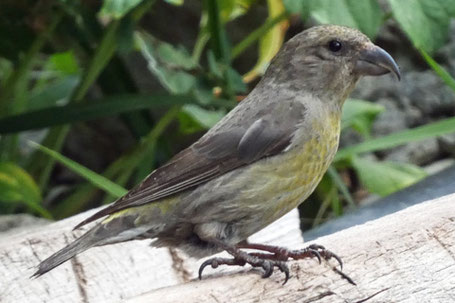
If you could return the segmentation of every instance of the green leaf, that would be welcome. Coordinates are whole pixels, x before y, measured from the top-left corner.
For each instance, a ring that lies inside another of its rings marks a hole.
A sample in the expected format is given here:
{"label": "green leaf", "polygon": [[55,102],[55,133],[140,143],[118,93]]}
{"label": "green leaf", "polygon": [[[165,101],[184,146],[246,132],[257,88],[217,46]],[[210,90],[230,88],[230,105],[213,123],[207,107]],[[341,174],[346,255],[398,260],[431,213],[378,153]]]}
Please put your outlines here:
{"label": "green leaf", "polygon": [[220,64],[217,62],[214,54],[213,51],[209,50],[208,50],[207,54],[207,58],[209,70],[214,76],[218,78],[222,78],[223,74],[223,70]]}
{"label": "green leaf", "polygon": [[450,17],[454,15],[455,0],[388,0],[394,16],[400,25],[410,38],[416,47],[431,53],[443,45],[447,38]]}
{"label": "green leaf", "polygon": [[353,99],[348,99],[344,105],[343,109],[341,127],[342,130],[348,127],[353,127],[357,131],[363,135],[368,137],[370,133],[371,127],[377,115],[386,109],[381,105],[366,101]]}
{"label": "green leaf", "polygon": [[247,87],[243,80],[242,76],[234,69],[231,67],[229,65],[226,71],[226,78],[228,78],[227,82],[231,84],[233,91],[237,93],[246,93],[247,91]]}
{"label": "green leaf", "polygon": [[[0,119],[0,134],[4,134],[65,124],[83,121],[87,121],[119,114],[143,109],[168,107],[174,105],[193,103],[197,103],[194,97],[187,96],[167,95],[156,96],[138,95],[118,95],[118,96],[106,98],[97,102],[78,104],[71,104],[64,106],[56,106],[11,116]],[[211,104],[216,104],[217,100],[213,100]],[[224,101],[219,101],[218,103],[222,105]]]}
{"label": "green leaf", "polygon": [[219,1],[219,7],[220,15],[222,23],[225,23],[238,17],[241,16],[247,12],[253,3],[257,1],[258,0],[223,0]]}
{"label": "green leaf", "polygon": [[349,11],[353,17],[356,23],[356,27],[372,39],[376,37],[383,20],[383,14],[381,9],[377,0],[346,0]]}
{"label": "green leaf", "polygon": [[424,139],[442,135],[455,132],[455,118],[449,118],[411,129],[398,132],[385,136],[367,140],[361,143],[341,149],[337,153],[335,157],[335,161],[339,161],[360,153],[371,152],[394,147],[403,144],[411,142],[423,140]]}
{"label": "green leaf", "polygon": [[0,57],[0,79],[6,79],[10,76],[13,71],[13,63],[5,58]]}
{"label": "green leaf", "polygon": [[116,197],[120,197],[126,194],[127,190],[106,178],[70,159],[57,152],[50,149],[37,143],[30,141],[30,145],[37,147],[41,151],[54,159],[58,161],[94,185],[112,195]]}
{"label": "green leaf", "polygon": [[[261,34],[259,42],[259,53],[258,60],[253,68],[249,72],[244,75],[244,79],[247,83],[264,73],[270,62],[280,49],[284,41],[284,39],[289,23],[285,18],[288,16],[282,1],[272,0],[267,0],[268,8],[268,12],[269,16],[263,26],[258,30],[252,33],[249,37],[255,38],[255,34]],[[247,40],[241,42],[241,46],[244,44],[250,43],[253,41]],[[236,50],[238,53],[238,48]]]}
{"label": "green leaf", "polygon": [[110,18],[119,19],[121,18],[136,6],[143,1],[141,0],[104,0],[103,5],[100,11],[100,16],[104,18]]}
{"label": "green leaf", "polygon": [[55,69],[67,75],[74,75],[79,73],[79,68],[75,57],[73,52],[72,51],[68,51],[66,52],[53,54],[49,59],[49,60]]}
{"label": "green leaf", "polygon": [[190,92],[195,86],[197,81],[196,78],[188,73],[181,71],[169,71],[163,70],[160,74],[163,83],[170,93],[175,94],[186,94]]}
{"label": "green leaf", "polygon": [[193,133],[199,131],[208,129],[215,125],[227,112],[223,110],[216,110],[218,111],[211,110],[207,110],[197,105],[189,104],[182,107],[181,113],[179,114],[180,130],[184,133]]}
{"label": "green leaf", "polygon": [[32,210],[47,218],[52,218],[49,212],[41,206],[40,202],[42,201],[41,193],[38,186],[30,175],[24,170],[22,168],[11,162],[0,162],[0,200],[4,202],[18,202],[23,203]]}
{"label": "green leaf", "polygon": [[188,52],[183,46],[175,47],[168,43],[160,42],[157,48],[157,54],[161,61],[166,64],[168,68],[182,68],[188,70],[197,67],[198,63],[194,61],[192,57]]}
{"label": "green leaf", "polygon": [[[311,16],[320,23],[325,24],[334,24],[357,28],[371,38],[375,37],[378,31],[382,21],[382,12],[377,1],[377,0],[324,0],[312,1],[314,0],[299,0],[307,3],[301,4],[302,9],[309,9]],[[304,15],[307,12],[303,12]]]}
{"label": "green leaf", "polygon": [[185,0],[166,0],[164,1],[172,5],[179,6],[183,5],[184,1]]}
{"label": "green leaf", "polygon": [[36,110],[41,109],[48,107],[54,106],[58,102],[59,106],[65,104],[69,101],[69,97],[71,93],[77,85],[79,81],[79,77],[74,75],[68,75],[51,82],[42,87],[34,89],[31,93],[28,103],[27,107],[28,111]]}
{"label": "green leaf", "polygon": [[136,21],[131,18],[123,18],[118,28],[117,35],[116,33],[117,50],[120,55],[126,55],[131,51],[135,50],[134,35],[136,28]]}
{"label": "green leaf", "polygon": [[370,192],[375,193],[381,196],[386,196],[392,193],[415,183],[424,178],[426,174],[421,168],[411,164],[390,162],[379,162],[353,157],[352,162],[353,168],[355,169],[362,183]]}
{"label": "green leaf", "polygon": [[292,14],[300,14],[301,18],[304,20],[308,18],[310,9],[310,2],[307,0],[283,0],[283,3],[287,11]]}
{"label": "green leaf", "polygon": [[[191,63],[192,59],[187,53],[175,48],[168,44],[161,43],[156,39],[149,35],[142,33],[137,33],[135,36],[136,42],[141,52],[148,63],[148,68],[158,79],[161,84],[170,92],[174,94],[184,94],[195,88],[197,81],[195,77],[184,71],[176,69],[176,63],[182,64],[187,58]],[[179,67],[185,68],[194,66],[194,62],[189,65],[186,63],[182,66]],[[172,60],[177,59],[177,61]]]}

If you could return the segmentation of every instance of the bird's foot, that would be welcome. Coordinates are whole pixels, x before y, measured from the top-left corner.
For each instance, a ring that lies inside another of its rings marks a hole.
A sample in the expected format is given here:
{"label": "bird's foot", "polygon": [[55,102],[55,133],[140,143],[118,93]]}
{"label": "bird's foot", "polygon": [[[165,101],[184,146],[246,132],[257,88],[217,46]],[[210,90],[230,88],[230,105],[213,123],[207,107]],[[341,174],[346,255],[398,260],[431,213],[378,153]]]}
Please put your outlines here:
{"label": "bird's foot", "polygon": [[[199,269],[199,279],[201,279],[203,270],[210,265],[213,269],[221,265],[238,266],[243,266],[248,264],[254,267],[260,267],[264,269],[264,273],[261,277],[266,278],[271,276],[275,267],[285,274],[285,279],[284,284],[289,280],[289,266],[285,263],[290,259],[299,260],[309,258],[317,258],[320,264],[323,259],[327,261],[333,258],[340,264],[340,270],[333,266],[333,270],[350,283],[356,285],[354,281],[342,271],[343,264],[341,258],[321,245],[314,244],[299,250],[289,250],[282,247],[267,245],[243,242],[235,246],[229,246],[218,242],[217,245],[224,249],[234,257],[232,258],[223,258],[217,257],[209,259],[202,263]],[[239,249],[251,249],[262,252],[246,252]]]}
{"label": "bird's foot", "polygon": [[317,244],[313,244],[303,249],[297,250],[289,250],[283,247],[260,244],[251,243],[243,242],[236,246],[239,248],[251,249],[268,252],[266,253],[248,253],[253,256],[260,257],[272,260],[278,260],[282,262],[286,262],[290,259],[299,260],[303,259],[316,257],[321,264],[322,259],[327,261],[333,258],[337,261],[340,266],[340,270],[333,266],[333,270],[350,283],[356,286],[356,284],[349,276],[342,272],[343,263],[340,257],[323,246]]}
{"label": "bird's foot", "polygon": [[251,265],[253,267],[261,267],[264,271],[263,278],[267,278],[271,276],[273,272],[275,267],[285,274],[285,280],[283,285],[288,281],[289,277],[289,269],[286,263],[282,261],[278,260],[274,260],[267,257],[274,255],[266,254],[251,254],[241,251],[237,249],[229,250],[227,251],[235,258],[225,258],[217,257],[209,259],[202,263],[199,269],[199,279],[201,279],[204,268],[210,265],[212,268],[216,268],[221,265],[238,266],[243,266],[247,264]]}
{"label": "bird's foot", "polygon": [[279,260],[282,261],[286,261],[290,258],[297,260],[316,257],[320,264],[322,259],[329,260],[332,258],[336,259],[340,266],[342,271],[343,264],[341,258],[334,253],[324,248],[324,246],[313,244],[303,249],[297,250],[289,250],[285,248],[281,247],[268,245],[249,243],[244,242],[238,245],[239,248],[253,249],[256,250],[265,251],[273,254],[252,253],[252,255],[263,256],[269,259]]}

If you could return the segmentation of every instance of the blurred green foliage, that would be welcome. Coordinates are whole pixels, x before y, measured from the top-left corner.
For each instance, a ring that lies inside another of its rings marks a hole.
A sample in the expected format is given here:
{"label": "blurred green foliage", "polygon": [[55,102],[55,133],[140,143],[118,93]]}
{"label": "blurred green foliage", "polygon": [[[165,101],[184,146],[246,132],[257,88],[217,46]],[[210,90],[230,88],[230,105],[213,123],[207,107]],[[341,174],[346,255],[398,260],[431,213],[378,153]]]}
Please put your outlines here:
{"label": "blurred green foliage", "polygon": [[[250,84],[261,75],[284,41],[291,19],[300,18],[305,22],[331,23],[357,27],[373,40],[386,20],[394,18],[430,66],[455,91],[455,80],[430,57],[446,41],[450,17],[455,17],[455,0],[388,0],[385,7],[376,0],[266,0],[201,0],[199,31],[191,50],[179,45],[173,45],[150,34],[140,22],[149,11],[156,9],[158,0],[50,1],[4,0],[0,7],[0,213],[28,212],[45,217],[57,219],[72,215],[94,205],[93,201],[109,202],[125,192],[124,187],[138,182],[154,168],[177,152],[168,147],[186,135],[199,134],[215,124],[252,88]],[[455,131],[454,118],[379,138],[371,138],[371,125],[382,107],[363,100],[349,100],[344,107],[342,129],[352,128],[364,138],[364,142],[340,150],[332,166],[316,191],[320,206],[312,221],[316,223],[332,215],[342,215],[344,206],[356,206],[349,189],[338,172],[352,169],[367,190],[380,195],[387,195],[419,180],[426,175],[419,167],[402,163],[381,163],[362,158],[361,154]],[[118,122],[125,124],[136,143],[99,174],[63,155],[61,151],[71,126],[106,117],[119,117]],[[48,205],[52,185],[49,181],[56,160],[88,181],[74,185],[74,190],[56,203]],[[250,11],[265,6],[268,16],[259,27],[253,28],[237,45],[232,45],[228,26]],[[161,90],[151,93],[140,90],[126,66],[131,53],[142,57],[149,71],[161,86]],[[233,67],[233,61],[257,44],[257,63],[243,76]],[[39,141],[36,149],[29,150],[24,145],[32,130],[42,130],[33,139]],[[165,0],[176,9],[183,9],[184,0]],[[171,136],[167,130],[174,123],[178,124]],[[99,194],[99,188],[106,193],[102,198]]]}

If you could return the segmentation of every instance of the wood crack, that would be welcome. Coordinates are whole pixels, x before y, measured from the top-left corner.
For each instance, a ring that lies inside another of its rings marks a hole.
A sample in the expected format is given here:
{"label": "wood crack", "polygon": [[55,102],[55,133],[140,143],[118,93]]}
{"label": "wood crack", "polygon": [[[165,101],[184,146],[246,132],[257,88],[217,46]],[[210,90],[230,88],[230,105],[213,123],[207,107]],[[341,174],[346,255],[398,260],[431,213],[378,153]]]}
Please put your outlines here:
{"label": "wood crack", "polygon": [[169,254],[171,255],[172,261],[172,266],[173,270],[177,273],[178,276],[180,276],[183,282],[188,282],[191,280],[192,274],[185,268],[184,261],[179,255],[177,250],[174,248],[168,248]]}
{"label": "wood crack", "polygon": [[[85,272],[84,272],[82,263],[80,263],[77,256],[71,259],[71,266],[74,273],[74,275],[76,279],[77,288],[81,298],[81,302],[85,303],[89,303],[87,292],[86,290],[87,282],[85,275]],[[65,243],[69,243],[67,236],[65,234]]]}

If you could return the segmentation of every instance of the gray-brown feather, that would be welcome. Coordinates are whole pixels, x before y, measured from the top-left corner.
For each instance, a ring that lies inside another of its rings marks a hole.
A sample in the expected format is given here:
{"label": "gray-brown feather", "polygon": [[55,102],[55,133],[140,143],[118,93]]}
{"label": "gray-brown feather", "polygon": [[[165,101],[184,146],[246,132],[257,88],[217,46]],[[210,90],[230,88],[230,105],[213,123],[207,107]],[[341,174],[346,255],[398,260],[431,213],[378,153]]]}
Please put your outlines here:
{"label": "gray-brown feather", "polygon": [[[85,220],[74,228],[77,228],[97,219],[129,207],[139,206],[159,200],[189,189],[206,182],[235,169],[258,160],[281,152],[288,146],[299,123],[304,119],[305,111],[304,105],[291,98],[277,101],[269,100],[270,105],[266,111],[248,110],[250,117],[242,117],[231,112],[219,126],[229,125],[224,132],[209,132],[194,144],[175,156],[170,162],[151,173],[142,183],[111,205]],[[233,112],[243,111],[242,107],[249,106],[255,102],[267,102],[267,100],[257,100],[252,98],[242,102]]]}

